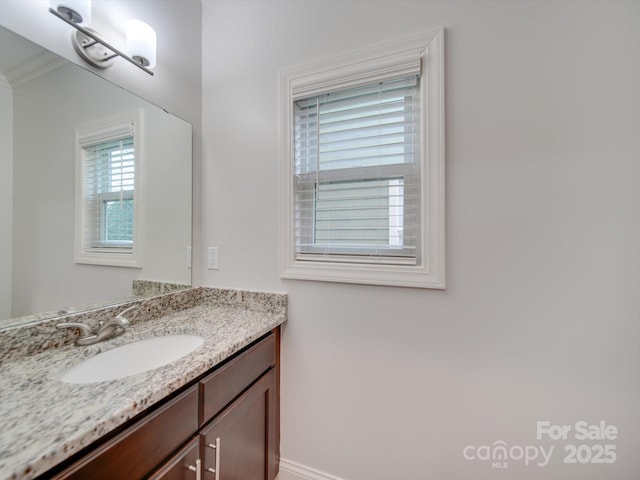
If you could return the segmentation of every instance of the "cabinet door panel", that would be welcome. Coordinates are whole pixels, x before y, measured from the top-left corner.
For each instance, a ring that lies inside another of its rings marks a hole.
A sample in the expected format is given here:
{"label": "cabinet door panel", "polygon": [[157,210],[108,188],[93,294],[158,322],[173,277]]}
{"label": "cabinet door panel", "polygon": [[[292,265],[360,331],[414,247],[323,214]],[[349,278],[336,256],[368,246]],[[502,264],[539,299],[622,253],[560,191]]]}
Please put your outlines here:
{"label": "cabinet door panel", "polygon": [[199,437],[195,437],[175,455],[155,472],[154,474],[149,477],[149,480],[196,480],[200,477],[197,476],[196,469],[200,467],[199,456],[200,458],[200,446]]}
{"label": "cabinet door panel", "polygon": [[[273,368],[255,384],[228,407],[208,426],[201,430],[204,446],[204,480],[272,480],[275,476],[275,420],[276,395],[275,388],[275,373]],[[216,451],[215,446],[219,438],[219,462],[216,462]],[[215,469],[220,471],[217,479],[214,473]]]}

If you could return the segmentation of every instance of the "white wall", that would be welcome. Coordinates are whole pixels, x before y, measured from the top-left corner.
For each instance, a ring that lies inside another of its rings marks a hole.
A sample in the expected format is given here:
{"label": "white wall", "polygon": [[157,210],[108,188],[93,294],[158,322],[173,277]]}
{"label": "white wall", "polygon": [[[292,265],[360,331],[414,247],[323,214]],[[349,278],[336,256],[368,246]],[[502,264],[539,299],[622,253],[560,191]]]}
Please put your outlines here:
{"label": "white wall", "polygon": [[[186,247],[191,243],[191,127],[188,123],[72,64],[68,65],[14,89],[14,183],[13,212],[14,216],[13,283],[13,317],[22,316],[59,308],[130,296],[133,279],[190,283],[191,273],[186,264]],[[143,233],[141,247],[143,265],[141,269],[78,264],[74,262],[75,146],[75,127],[135,110],[143,110],[142,135],[144,159],[137,173],[142,180],[140,192],[143,205],[141,218]]]}
{"label": "white wall", "polygon": [[13,170],[13,130],[12,126],[13,110],[13,93],[10,87],[3,85],[0,80],[0,227],[0,319],[9,318],[11,311],[12,248],[12,196],[13,190],[12,186]]}
{"label": "white wall", "polygon": [[[286,291],[290,294],[290,320],[283,336],[282,431],[283,480],[330,477],[311,473],[312,468],[347,480],[493,479],[637,479],[640,475],[640,381],[640,294],[640,179],[639,92],[640,2],[541,2],[257,1],[235,2],[204,1],[203,10],[203,128],[205,166],[202,222],[203,244],[220,246],[220,271],[204,271],[202,284]],[[277,267],[278,219],[278,72],[281,68],[436,26],[446,27],[447,290],[440,291],[279,280]],[[611,465],[563,465],[566,441],[536,440],[536,420],[564,424],[605,421],[618,427],[619,438],[605,442],[616,445],[617,461]],[[463,459],[465,445],[492,445],[500,439],[510,446],[539,445],[556,448],[546,468],[511,460],[507,470],[492,469],[491,463]]]}

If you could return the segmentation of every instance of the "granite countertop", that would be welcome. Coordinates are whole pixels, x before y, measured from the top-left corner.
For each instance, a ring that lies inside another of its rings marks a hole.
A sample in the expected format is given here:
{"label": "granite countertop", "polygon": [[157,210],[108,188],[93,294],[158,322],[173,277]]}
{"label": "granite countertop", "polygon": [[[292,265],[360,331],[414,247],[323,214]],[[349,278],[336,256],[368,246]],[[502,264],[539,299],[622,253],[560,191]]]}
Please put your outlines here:
{"label": "granite countertop", "polygon": [[[279,308],[252,308],[255,304],[235,300],[243,295],[233,293],[234,302],[219,302],[211,295],[184,308],[152,319],[133,322],[121,337],[86,347],[65,344],[33,354],[5,360],[0,369],[0,479],[29,479],[41,474],[146,409],[271,330],[286,321],[286,295],[274,294]],[[90,384],[65,384],[58,379],[59,375],[84,359],[106,350],[140,339],[167,334],[196,334],[205,338],[204,343],[188,355],[163,367],[120,379]],[[261,294],[260,299],[268,298],[269,294]]]}

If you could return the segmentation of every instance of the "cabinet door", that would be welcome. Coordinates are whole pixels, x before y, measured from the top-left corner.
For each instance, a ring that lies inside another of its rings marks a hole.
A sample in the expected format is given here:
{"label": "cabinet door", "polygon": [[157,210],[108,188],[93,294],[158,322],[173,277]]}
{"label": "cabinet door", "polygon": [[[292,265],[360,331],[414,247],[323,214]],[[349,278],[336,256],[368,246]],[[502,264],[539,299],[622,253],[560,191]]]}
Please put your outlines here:
{"label": "cabinet door", "polygon": [[200,460],[200,446],[199,437],[195,437],[184,447],[163,465],[153,474],[149,478],[149,480],[197,480],[201,478],[197,471],[201,469]]}
{"label": "cabinet door", "polygon": [[274,480],[276,473],[276,377],[274,369],[271,369],[250,388],[231,404],[207,426],[201,430],[204,453],[203,460],[204,480]]}

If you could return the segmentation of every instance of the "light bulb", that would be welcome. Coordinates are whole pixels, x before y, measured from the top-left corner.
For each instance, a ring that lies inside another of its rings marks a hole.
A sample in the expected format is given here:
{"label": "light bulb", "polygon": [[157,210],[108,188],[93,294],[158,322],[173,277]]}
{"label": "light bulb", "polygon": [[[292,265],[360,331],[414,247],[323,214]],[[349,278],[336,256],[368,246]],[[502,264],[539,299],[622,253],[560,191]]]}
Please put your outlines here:
{"label": "light bulb", "polygon": [[147,24],[138,20],[129,20],[127,27],[127,54],[137,62],[146,67],[153,68],[156,64],[156,43],[157,39],[155,31]]}

